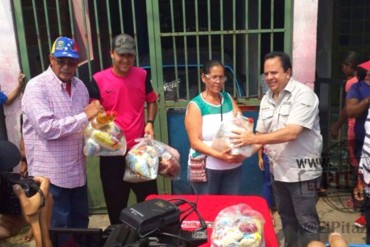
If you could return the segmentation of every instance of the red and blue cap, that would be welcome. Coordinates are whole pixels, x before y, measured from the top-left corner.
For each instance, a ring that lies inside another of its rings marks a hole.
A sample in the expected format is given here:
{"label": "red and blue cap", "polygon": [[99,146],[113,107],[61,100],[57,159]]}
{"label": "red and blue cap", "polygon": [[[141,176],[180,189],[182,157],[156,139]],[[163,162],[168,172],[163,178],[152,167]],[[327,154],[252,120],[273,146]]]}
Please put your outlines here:
{"label": "red and blue cap", "polygon": [[77,59],[79,59],[79,57],[77,45],[75,41],[74,40],[67,37],[63,37],[61,36],[56,39],[53,45],[51,50],[51,54],[55,57],[67,57]]}

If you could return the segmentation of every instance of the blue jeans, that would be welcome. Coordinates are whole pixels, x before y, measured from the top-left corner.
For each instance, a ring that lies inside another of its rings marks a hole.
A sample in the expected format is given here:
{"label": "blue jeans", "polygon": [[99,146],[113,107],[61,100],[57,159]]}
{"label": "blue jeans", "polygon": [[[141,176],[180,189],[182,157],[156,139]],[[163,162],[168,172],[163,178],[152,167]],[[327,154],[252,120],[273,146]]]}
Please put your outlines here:
{"label": "blue jeans", "polygon": [[226,170],[216,170],[206,169],[207,177],[207,182],[191,182],[195,190],[195,194],[208,194],[231,195],[235,195],[240,194],[241,181],[242,175],[242,168],[240,165],[238,168]]}
{"label": "blue jeans", "polygon": [[88,219],[89,213],[88,204],[87,185],[80,187],[70,189],[68,188],[62,188],[52,184],[50,186],[50,193],[52,194],[54,203],[52,213],[51,227],[88,228],[89,218]]}
{"label": "blue jeans", "polygon": [[272,192],[271,178],[270,167],[268,156],[264,153],[263,154],[264,167],[263,176],[263,196],[266,200],[268,204],[269,208],[274,207],[275,205],[275,201],[274,196]]}

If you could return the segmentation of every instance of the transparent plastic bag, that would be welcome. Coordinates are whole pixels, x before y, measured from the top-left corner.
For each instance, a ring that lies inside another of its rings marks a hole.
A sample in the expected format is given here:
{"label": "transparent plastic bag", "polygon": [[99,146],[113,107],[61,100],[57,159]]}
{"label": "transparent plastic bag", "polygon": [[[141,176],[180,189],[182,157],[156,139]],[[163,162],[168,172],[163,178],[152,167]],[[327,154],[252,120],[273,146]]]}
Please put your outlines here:
{"label": "transparent plastic bag", "polygon": [[247,118],[239,114],[230,120],[226,120],[222,122],[212,142],[212,147],[217,150],[221,152],[228,148],[231,148],[231,153],[235,155],[241,154],[245,157],[250,157],[255,152],[252,145],[248,145],[241,147],[235,147],[231,142],[230,137],[235,134],[232,133],[233,130],[251,131],[252,133],[254,124],[253,118]]}
{"label": "transparent plastic bag", "polygon": [[211,237],[211,247],[227,247],[232,246],[255,247],[264,247],[265,245],[263,230],[265,221],[263,217],[259,212],[252,209],[246,204],[238,204],[226,208],[219,212],[215,220]]}
{"label": "transparent plastic bag", "polygon": [[158,171],[159,158],[157,150],[149,144],[149,138],[137,138],[138,143],[130,149],[126,155],[126,167],[123,179],[125,181],[134,183],[148,181],[157,179]]}
{"label": "transparent plastic bag", "polygon": [[158,173],[163,176],[172,179],[180,179],[180,155],[178,151],[168,145],[157,140],[152,139],[152,144],[158,153],[159,157],[159,162]]}
{"label": "transparent plastic bag", "polygon": [[99,113],[98,116],[93,119],[85,129],[84,133],[85,139],[85,145],[83,151],[86,156],[110,156],[125,155],[127,145],[125,136],[122,130],[114,123],[114,119],[116,115],[116,113],[109,111],[103,113]]}
{"label": "transparent plastic bag", "polygon": [[180,155],[177,150],[159,141],[153,139],[149,136],[145,136],[144,138],[140,138],[136,140],[139,143],[132,147],[126,156],[126,168],[123,180],[130,182],[140,182],[152,180],[156,179],[158,174],[167,177],[171,179],[175,179],[179,177],[180,171],[180,162],[179,164]]}

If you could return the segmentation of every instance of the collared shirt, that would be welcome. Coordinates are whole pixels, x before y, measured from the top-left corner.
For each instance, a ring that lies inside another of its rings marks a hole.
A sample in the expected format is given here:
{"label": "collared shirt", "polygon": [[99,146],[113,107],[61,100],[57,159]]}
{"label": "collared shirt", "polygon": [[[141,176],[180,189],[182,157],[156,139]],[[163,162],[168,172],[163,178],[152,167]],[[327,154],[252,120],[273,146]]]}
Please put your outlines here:
{"label": "collared shirt", "polygon": [[84,129],[88,123],[88,119],[84,111],[89,101],[89,97],[88,92],[83,82],[75,77],[72,80],[72,92],[70,96],[66,90],[66,84],[59,80],[50,67],[46,71],[32,79],[28,83],[22,101],[22,108],[24,120],[23,129],[25,148],[29,174],[33,176],[44,176],[50,178],[52,184],[65,188],[73,188],[83,186],[86,182],[86,160],[83,154],[84,138]]}
{"label": "collared shirt", "polygon": [[320,131],[318,111],[319,102],[315,93],[309,88],[303,84],[291,78],[285,88],[280,93],[278,103],[273,98],[273,94],[270,89],[261,101],[259,117],[256,130],[262,133],[269,133],[284,128],[289,124],[302,126],[304,129],[295,140],[277,144],[271,144],[265,145],[271,164],[271,171],[276,181],[290,182],[294,182],[310,180],[320,176],[322,172],[321,160],[322,142],[322,137]]}

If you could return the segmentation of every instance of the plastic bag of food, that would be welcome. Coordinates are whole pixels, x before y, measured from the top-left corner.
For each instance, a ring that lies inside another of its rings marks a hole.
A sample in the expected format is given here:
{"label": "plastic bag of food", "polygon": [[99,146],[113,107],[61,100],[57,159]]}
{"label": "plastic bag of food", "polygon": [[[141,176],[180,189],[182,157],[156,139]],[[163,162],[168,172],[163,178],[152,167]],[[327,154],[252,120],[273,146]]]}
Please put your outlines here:
{"label": "plastic bag of food", "polygon": [[145,136],[144,138],[140,138],[135,141],[139,142],[127,153],[126,158],[126,170],[124,176],[124,180],[130,182],[139,182],[151,180],[156,179],[158,174],[167,177],[171,179],[175,179],[179,177],[180,171],[180,155],[177,150],[159,141],[153,139],[149,136]]}
{"label": "plastic bag of food", "polygon": [[125,181],[134,183],[148,181],[153,180],[157,178],[158,172],[159,158],[158,153],[154,147],[149,143],[149,138],[140,138],[135,141],[140,141],[130,149],[126,156],[126,167],[123,179]]}
{"label": "plastic bag of food", "polygon": [[253,118],[247,118],[239,114],[238,115],[229,120],[226,120],[222,122],[212,142],[212,147],[217,150],[221,152],[228,148],[231,148],[231,153],[235,155],[241,154],[245,157],[250,157],[254,152],[252,145],[248,145],[241,147],[235,147],[231,142],[230,137],[235,134],[232,133],[233,130],[251,131],[252,133],[254,124]]}
{"label": "plastic bag of food", "polygon": [[175,149],[157,140],[152,139],[152,143],[153,147],[157,150],[159,157],[159,164],[158,173],[163,176],[172,179],[179,179],[180,171],[180,156],[179,152]]}
{"label": "plastic bag of food", "polygon": [[263,230],[265,221],[263,217],[259,212],[252,209],[248,205],[244,204],[238,204],[226,208],[219,212],[215,220],[211,237],[211,246],[214,247],[242,246],[245,247],[264,247],[265,245]]}
{"label": "plastic bag of food", "polygon": [[125,155],[126,151],[126,141],[125,136],[122,130],[114,123],[114,119],[117,113],[110,111],[108,111],[103,113],[99,113],[89,124],[85,129],[84,133],[85,139],[85,144],[83,152],[87,156],[110,156]]}

